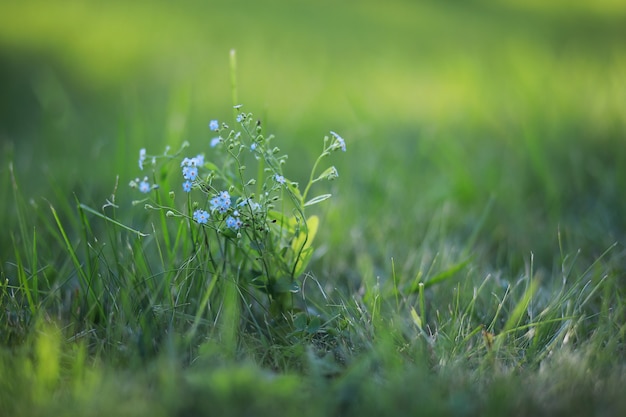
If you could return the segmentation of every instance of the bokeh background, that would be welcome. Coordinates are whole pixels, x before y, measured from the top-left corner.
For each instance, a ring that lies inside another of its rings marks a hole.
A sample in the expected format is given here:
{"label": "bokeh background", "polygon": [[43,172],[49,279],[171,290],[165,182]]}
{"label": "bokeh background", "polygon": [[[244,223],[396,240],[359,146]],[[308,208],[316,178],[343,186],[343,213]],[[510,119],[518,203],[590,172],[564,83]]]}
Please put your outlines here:
{"label": "bokeh background", "polygon": [[[57,204],[73,206],[75,195],[86,204],[99,208],[110,194],[119,175],[118,203],[130,211],[131,192],[124,185],[137,175],[137,151],[144,146],[155,153],[188,139],[194,150],[209,152],[208,120],[233,117],[228,59],[231,48],[237,51],[238,101],[260,118],[290,158],[286,171],[291,179],[303,181],[329,129],[338,132],[347,140],[348,153],[333,158],[341,177],[328,188],[336,197],[322,209],[324,220],[317,267],[324,276],[356,267],[388,269],[392,257],[400,273],[413,274],[419,262],[416,250],[444,237],[462,250],[481,251],[496,267],[521,268],[531,251],[548,269],[559,250],[558,234],[567,253],[582,248],[592,260],[624,236],[626,136],[626,3],[617,0],[437,1],[305,0],[231,1],[1,1],[0,5],[0,132],[3,172],[12,161],[24,196],[40,206],[46,199]],[[8,175],[3,175],[1,217],[10,230],[14,199]],[[11,243],[5,235],[3,249]]]}

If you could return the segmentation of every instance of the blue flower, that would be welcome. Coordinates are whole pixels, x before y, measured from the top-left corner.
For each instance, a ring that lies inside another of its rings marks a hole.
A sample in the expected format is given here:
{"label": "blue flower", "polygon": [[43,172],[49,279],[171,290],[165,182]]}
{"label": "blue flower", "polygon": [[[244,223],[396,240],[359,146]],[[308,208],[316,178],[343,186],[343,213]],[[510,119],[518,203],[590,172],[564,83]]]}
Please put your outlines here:
{"label": "blue flower", "polygon": [[139,152],[139,159],[138,161],[140,170],[143,170],[143,162],[145,161],[146,157],[146,150],[145,148],[141,148]]}
{"label": "blue flower", "polygon": [[235,229],[236,227],[236,222],[234,217],[230,216],[226,219],[226,226],[232,229]]}
{"label": "blue flower", "polygon": [[221,211],[223,207],[222,208],[221,200],[218,198],[220,197],[215,197],[211,199],[210,202],[211,207],[210,208],[212,212],[217,211]]}
{"label": "blue flower", "polygon": [[217,146],[221,141],[221,139],[220,137],[216,137],[212,139],[210,143],[210,146],[213,147]]}
{"label": "blue flower", "polygon": [[261,209],[261,205],[258,203],[253,201],[249,198],[242,200],[238,205],[238,207],[247,206],[248,206],[252,212],[255,212]]}
{"label": "blue flower", "polygon": [[209,124],[209,126],[210,130],[215,131],[219,130],[219,124],[217,120],[211,120]]}
{"label": "blue flower", "polygon": [[231,229],[236,230],[240,229],[242,227],[243,223],[238,217],[234,217],[230,216],[226,219],[226,226]]}
{"label": "blue flower", "polygon": [[284,176],[277,174],[275,174],[275,181],[279,183],[280,184],[285,184],[286,180],[285,180]]}
{"label": "blue flower", "polygon": [[240,123],[241,122],[245,119],[245,115],[241,114],[239,114],[238,116],[237,114],[236,121]]}
{"label": "blue flower", "polygon": [[345,141],[343,138],[333,131],[330,131],[331,135],[335,138],[336,143],[334,144],[334,148],[338,147],[342,149],[341,150],[345,152],[346,150],[346,146]]}
{"label": "blue flower", "polygon": [[145,179],[141,181],[138,186],[139,191],[143,193],[148,193],[151,189],[151,187],[147,179]]}
{"label": "blue flower", "polygon": [[207,223],[210,216],[208,212],[204,210],[198,209],[199,210],[195,210],[193,214],[193,218],[197,223],[201,224],[205,224]]}
{"label": "blue flower", "polygon": [[186,166],[182,168],[183,177],[184,179],[189,180],[195,180],[198,174],[198,168],[194,166]]}
{"label": "blue flower", "polygon": [[256,147],[257,149],[257,145],[254,141],[250,146],[250,150],[253,151],[255,151]]}
{"label": "blue flower", "polygon": [[221,191],[219,195],[220,198],[229,208],[230,204],[230,193],[229,195],[228,191]]}
{"label": "blue flower", "polygon": [[184,191],[186,192],[190,192],[192,188],[192,183],[188,180],[182,184],[182,186]]}
{"label": "blue flower", "polygon": [[213,197],[210,201],[211,207],[211,211],[217,211],[222,214],[227,212],[231,205],[231,199],[230,194],[226,191],[221,191],[218,196]]}

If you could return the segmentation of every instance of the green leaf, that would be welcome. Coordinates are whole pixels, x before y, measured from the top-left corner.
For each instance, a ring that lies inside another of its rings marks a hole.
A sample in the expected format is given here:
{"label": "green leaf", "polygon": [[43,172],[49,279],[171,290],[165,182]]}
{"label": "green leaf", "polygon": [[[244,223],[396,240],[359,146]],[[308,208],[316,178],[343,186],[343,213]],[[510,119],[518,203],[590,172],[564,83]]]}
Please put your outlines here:
{"label": "green leaf", "polygon": [[326,200],[332,196],[332,194],[322,194],[324,195],[320,195],[311,199],[304,204],[305,207],[309,206],[322,202],[322,201]]}
{"label": "green leaf", "polygon": [[429,287],[435,284],[439,283],[448,279],[455,275],[455,274],[461,270],[470,262],[471,258],[467,258],[467,259],[452,266],[446,270],[441,272],[429,279],[424,283],[425,287]]}
{"label": "green leaf", "polygon": [[141,237],[145,237],[149,235],[129,227],[113,219],[81,203],[80,208],[94,215],[112,223],[119,227],[134,233]]}
{"label": "green leaf", "polygon": [[302,251],[299,258],[296,266],[294,270],[294,277],[298,277],[303,273],[307,266],[314,252],[314,248],[310,247]]}
{"label": "green leaf", "polygon": [[[291,247],[297,253],[300,249],[305,250],[310,247],[316,235],[318,229],[319,223],[319,217],[314,215],[308,218],[306,222],[306,229],[300,231],[293,241]],[[293,226],[293,230],[295,233],[297,223],[295,218],[292,218]]]}

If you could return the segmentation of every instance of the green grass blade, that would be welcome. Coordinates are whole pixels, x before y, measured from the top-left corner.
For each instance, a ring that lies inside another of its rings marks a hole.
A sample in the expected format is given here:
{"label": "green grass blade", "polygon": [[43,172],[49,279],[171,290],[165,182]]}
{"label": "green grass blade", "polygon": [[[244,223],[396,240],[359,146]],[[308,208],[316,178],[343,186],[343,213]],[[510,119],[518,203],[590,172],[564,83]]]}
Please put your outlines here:
{"label": "green grass blade", "polygon": [[79,206],[82,210],[86,211],[117,226],[133,233],[140,237],[146,237],[150,234],[146,234],[134,229],[127,226],[101,213],[95,210],[84,204],[80,203]]}

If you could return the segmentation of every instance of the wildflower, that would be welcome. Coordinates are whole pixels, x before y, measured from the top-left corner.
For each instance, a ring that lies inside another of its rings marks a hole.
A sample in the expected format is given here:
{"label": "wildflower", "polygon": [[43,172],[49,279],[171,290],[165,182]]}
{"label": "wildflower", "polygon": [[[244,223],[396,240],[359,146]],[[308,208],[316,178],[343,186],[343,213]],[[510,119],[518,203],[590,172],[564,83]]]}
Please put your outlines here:
{"label": "wildflower", "polygon": [[234,230],[238,230],[243,224],[243,223],[238,217],[234,217],[230,216],[226,219],[226,226]]}
{"label": "wildflower", "polygon": [[210,216],[208,212],[204,210],[198,209],[199,210],[195,210],[193,214],[193,218],[197,223],[201,224],[205,224],[207,223]]}
{"label": "wildflower", "polygon": [[210,202],[211,206],[211,211],[217,211],[222,214],[227,212],[231,205],[231,199],[230,194],[226,191],[222,191],[216,196],[212,198]]}
{"label": "wildflower", "polygon": [[204,165],[204,156],[203,154],[199,154],[195,157],[191,158],[185,157],[182,161],[180,166],[183,167],[187,166],[188,167],[196,167]]}
{"label": "wildflower", "polygon": [[237,114],[236,121],[240,123],[241,122],[245,119],[245,115],[241,114],[239,114],[238,116]]}
{"label": "wildflower", "polygon": [[210,146],[213,147],[217,146],[221,141],[221,139],[220,137],[216,137],[212,139],[210,143]]}
{"label": "wildflower", "polygon": [[139,191],[143,193],[148,193],[151,189],[152,188],[147,180],[147,176],[145,179],[140,182],[139,181],[138,187]]}
{"label": "wildflower", "polygon": [[253,201],[249,198],[242,200],[238,205],[238,207],[246,206],[250,207],[251,211],[255,212],[261,209],[261,205],[258,203]]}
{"label": "wildflower", "polygon": [[192,183],[188,180],[182,184],[182,186],[184,191],[186,192],[190,192],[192,188]]}
{"label": "wildflower", "polygon": [[336,179],[339,175],[337,170],[336,167],[332,166],[328,168],[317,178],[319,179],[323,179],[332,180]]}
{"label": "wildflower", "polygon": [[275,174],[275,181],[279,183],[280,184],[285,184],[286,180],[285,180],[284,176],[277,174]]}
{"label": "wildflower", "polygon": [[146,157],[146,150],[145,148],[141,148],[139,152],[139,162],[138,160],[140,170],[143,170],[143,162],[145,161]]}
{"label": "wildflower", "polygon": [[211,120],[209,124],[209,126],[210,130],[215,131],[219,130],[219,124],[217,120]]}
{"label": "wildflower", "polygon": [[195,180],[198,174],[198,168],[194,166],[186,166],[182,168],[183,177],[184,179],[189,180]]}
{"label": "wildflower", "polygon": [[227,205],[230,206],[230,194],[227,192],[229,191],[224,191],[220,192],[219,196],[224,202],[228,202]]}
{"label": "wildflower", "polygon": [[257,146],[257,145],[254,141],[250,146],[250,150],[252,151],[256,151],[255,150]]}
{"label": "wildflower", "polygon": [[336,142],[333,146],[334,149],[340,148],[341,150],[345,152],[346,150],[346,146],[345,141],[343,138],[333,131],[330,131],[331,135],[334,137]]}

